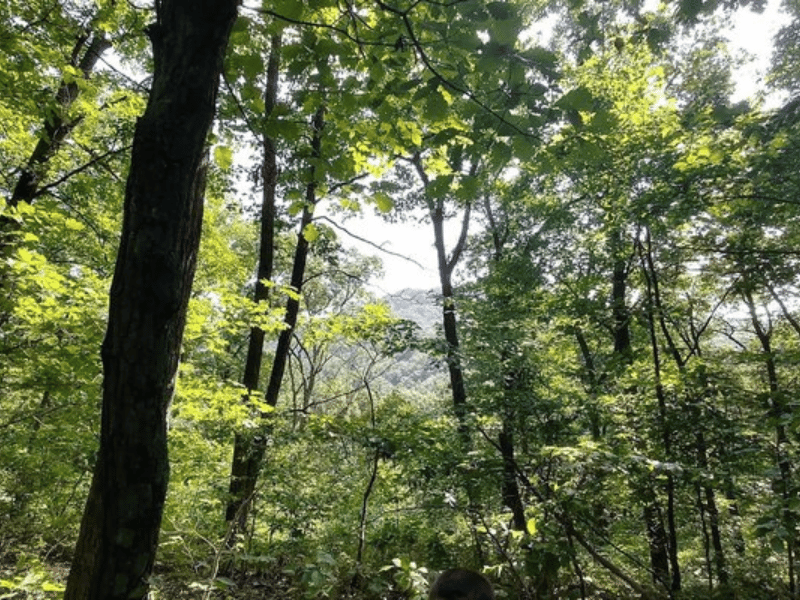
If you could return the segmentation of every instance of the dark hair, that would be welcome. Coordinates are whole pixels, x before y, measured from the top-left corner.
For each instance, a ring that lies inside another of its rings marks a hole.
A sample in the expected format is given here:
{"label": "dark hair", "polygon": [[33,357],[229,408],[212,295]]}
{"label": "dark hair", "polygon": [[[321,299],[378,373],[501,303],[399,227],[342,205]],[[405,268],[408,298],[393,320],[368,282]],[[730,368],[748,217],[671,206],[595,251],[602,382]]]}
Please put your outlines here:
{"label": "dark hair", "polygon": [[494,600],[495,596],[492,586],[484,576],[471,570],[457,568],[446,570],[438,576],[430,590],[429,600]]}

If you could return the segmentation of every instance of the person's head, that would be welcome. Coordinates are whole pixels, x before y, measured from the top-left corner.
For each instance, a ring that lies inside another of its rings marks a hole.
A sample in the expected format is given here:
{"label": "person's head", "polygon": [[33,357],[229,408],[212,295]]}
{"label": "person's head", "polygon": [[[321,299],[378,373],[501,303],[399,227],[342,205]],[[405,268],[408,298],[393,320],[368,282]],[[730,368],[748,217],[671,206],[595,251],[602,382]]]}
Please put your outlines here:
{"label": "person's head", "polygon": [[492,586],[486,578],[480,574],[466,569],[449,569],[438,576],[430,590],[429,600],[494,600],[495,596]]}

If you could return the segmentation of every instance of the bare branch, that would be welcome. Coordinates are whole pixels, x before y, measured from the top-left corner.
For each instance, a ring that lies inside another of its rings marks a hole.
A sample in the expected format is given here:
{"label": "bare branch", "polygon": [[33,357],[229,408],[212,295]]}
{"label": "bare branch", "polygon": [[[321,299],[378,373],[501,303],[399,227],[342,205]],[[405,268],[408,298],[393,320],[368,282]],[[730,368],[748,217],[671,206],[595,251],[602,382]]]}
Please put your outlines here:
{"label": "bare branch", "polygon": [[425,269],[424,265],[409,257],[402,254],[391,251],[376,243],[355,234],[329,218],[324,216],[314,219],[325,221],[332,225],[335,228],[343,232],[347,235],[376,249],[388,255],[397,257],[412,263],[419,267]]}

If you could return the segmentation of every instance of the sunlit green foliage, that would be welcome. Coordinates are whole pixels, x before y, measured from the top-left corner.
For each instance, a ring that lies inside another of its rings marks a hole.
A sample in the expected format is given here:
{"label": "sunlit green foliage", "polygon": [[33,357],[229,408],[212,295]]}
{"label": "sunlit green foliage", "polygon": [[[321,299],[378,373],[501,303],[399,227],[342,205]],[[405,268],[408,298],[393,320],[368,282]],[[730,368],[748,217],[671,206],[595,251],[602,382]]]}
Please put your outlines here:
{"label": "sunlit green foliage", "polygon": [[[209,143],[209,178],[203,236],[170,418],[171,478],[155,585],[163,597],[248,596],[248,584],[286,598],[422,598],[430,573],[454,565],[483,569],[510,598],[791,597],[798,550],[797,449],[798,274],[800,121],[795,97],[774,111],[731,99],[734,61],[714,27],[691,28],[719,3],[683,2],[672,9],[608,2],[354,2],[280,0],[273,3],[246,2],[230,40],[216,129]],[[0,6],[0,512],[0,593],[55,598],[61,589],[48,570],[55,560],[69,559],[95,459],[102,380],[101,353],[133,125],[147,98],[149,8],[130,2],[13,2]],[[365,285],[380,274],[379,260],[346,250],[340,218],[374,208],[390,222],[419,216],[419,207],[445,222],[469,208],[475,221],[453,277],[461,346],[450,355],[440,333],[394,317],[390,298],[375,298]],[[247,531],[231,536],[224,521],[234,433],[269,431],[268,444]],[[279,168],[274,276],[267,301],[252,302],[258,241],[261,149],[267,138],[275,144]],[[286,298],[301,301],[282,392],[275,408],[264,402],[265,373],[284,323]],[[36,164],[37,194],[15,206],[11,198],[21,173],[56,116],[71,125],[63,141]],[[796,8],[789,4],[791,20],[779,36],[772,84],[796,94]],[[249,395],[241,383],[249,331],[254,325],[267,332],[261,382]],[[674,548],[683,583],[654,580],[657,524]],[[265,115],[265,73],[274,34],[282,34],[278,104]],[[104,36],[113,46],[88,78],[77,69],[73,56],[91,36]],[[457,358],[466,377],[466,417],[456,420],[444,372]],[[299,233],[311,246],[301,294],[289,287],[292,257]],[[549,13],[560,15],[551,45],[527,28]],[[311,149],[311,118],[324,107],[319,153]],[[68,105],[58,100],[58,88],[73,83],[79,92]],[[313,209],[313,219],[299,230],[301,213]]]}

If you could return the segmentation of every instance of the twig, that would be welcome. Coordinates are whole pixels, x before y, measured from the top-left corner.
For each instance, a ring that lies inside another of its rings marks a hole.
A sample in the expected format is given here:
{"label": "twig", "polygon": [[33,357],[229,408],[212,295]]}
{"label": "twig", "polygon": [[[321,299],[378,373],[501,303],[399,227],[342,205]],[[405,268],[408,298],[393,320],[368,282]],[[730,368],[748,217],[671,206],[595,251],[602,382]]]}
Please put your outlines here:
{"label": "twig", "polygon": [[128,145],[121,148],[111,150],[94,158],[88,162],[68,172],[58,179],[47,185],[40,187],[33,196],[33,198],[37,198],[63,183],[73,176],[82,172],[110,156],[124,152],[132,148],[132,145]]}
{"label": "twig", "polygon": [[468,99],[517,133],[526,137],[540,139],[540,137],[522,129],[510,121],[477,97],[473,91],[466,87],[459,86],[442,75],[432,63],[421,42],[417,37],[408,14],[422,1],[415,2],[407,9],[402,11],[387,4],[381,0],[375,0],[379,7],[401,18],[412,43],[424,65],[443,85],[458,93],[463,95]]}
{"label": "twig", "polygon": [[386,254],[397,257],[412,263],[425,270],[425,266],[414,259],[399,253],[389,250],[378,244],[355,234],[328,217],[322,216],[315,219],[328,222],[335,228],[343,232],[349,236],[370,246]]}

